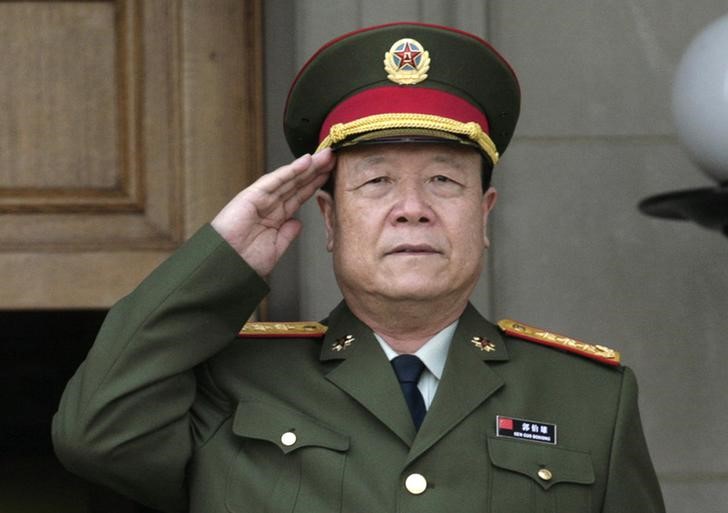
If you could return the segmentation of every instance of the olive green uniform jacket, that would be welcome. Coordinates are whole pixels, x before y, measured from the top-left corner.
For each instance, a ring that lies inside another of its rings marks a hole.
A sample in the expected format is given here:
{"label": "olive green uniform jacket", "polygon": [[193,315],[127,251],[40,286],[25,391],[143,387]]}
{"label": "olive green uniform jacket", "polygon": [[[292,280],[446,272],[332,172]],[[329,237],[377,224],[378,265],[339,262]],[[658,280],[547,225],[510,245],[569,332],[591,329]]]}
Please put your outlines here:
{"label": "olive green uniform jacket", "polygon": [[[645,513],[665,511],[640,424],[633,372],[503,335],[469,306],[460,319],[436,396],[419,431],[415,431],[391,365],[368,328],[342,304],[330,314],[326,336],[317,338],[237,339],[238,330],[267,292],[267,286],[208,225],[111,310],[90,353],[67,386],[52,426],[57,457],[72,471],[113,488],[155,508],[170,511],[250,513],[472,513]],[[496,417],[500,415],[557,425],[556,445],[496,436]],[[417,495],[408,490],[406,477],[416,473],[427,486]],[[473,336],[489,340],[496,351],[484,351],[472,342]]]}

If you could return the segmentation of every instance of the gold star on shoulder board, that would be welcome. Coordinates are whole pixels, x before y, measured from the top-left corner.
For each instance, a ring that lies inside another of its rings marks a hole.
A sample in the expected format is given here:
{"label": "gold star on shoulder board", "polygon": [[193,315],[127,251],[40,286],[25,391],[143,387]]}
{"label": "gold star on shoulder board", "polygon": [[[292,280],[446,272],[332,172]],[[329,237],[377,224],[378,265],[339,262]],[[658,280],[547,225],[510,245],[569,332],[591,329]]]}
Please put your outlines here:
{"label": "gold star on shoulder board", "polygon": [[488,352],[492,352],[496,351],[495,345],[489,340],[478,336],[476,336],[471,339],[471,342],[474,346],[482,351]]}
{"label": "gold star on shoulder board", "polygon": [[338,339],[333,343],[331,347],[333,351],[339,352],[346,349],[351,346],[355,339],[352,335],[346,335],[346,336]]}

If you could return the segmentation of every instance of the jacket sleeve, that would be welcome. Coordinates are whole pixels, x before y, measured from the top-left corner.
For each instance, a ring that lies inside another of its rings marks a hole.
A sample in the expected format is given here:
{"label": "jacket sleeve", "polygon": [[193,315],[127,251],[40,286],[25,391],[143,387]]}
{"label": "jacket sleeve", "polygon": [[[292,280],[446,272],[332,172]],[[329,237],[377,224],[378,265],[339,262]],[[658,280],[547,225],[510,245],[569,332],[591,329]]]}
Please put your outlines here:
{"label": "jacket sleeve", "polygon": [[625,368],[622,383],[620,398],[611,450],[607,486],[602,513],[622,513],[629,512],[652,513],[664,513],[665,509],[659,484],[649,454],[641,423],[637,401],[638,391],[635,376],[629,368]]}
{"label": "jacket sleeve", "polygon": [[[191,407],[198,393],[194,369],[231,343],[240,328],[268,291],[267,285],[208,224],[196,234],[127,296],[111,309],[88,355],[66,387],[53,420],[52,437],[57,456],[70,471],[114,489],[152,507],[166,511],[184,511],[188,502],[184,484],[186,464],[193,450],[195,437],[204,426],[196,426]],[[210,402],[209,410],[218,415],[218,426],[229,413]]]}

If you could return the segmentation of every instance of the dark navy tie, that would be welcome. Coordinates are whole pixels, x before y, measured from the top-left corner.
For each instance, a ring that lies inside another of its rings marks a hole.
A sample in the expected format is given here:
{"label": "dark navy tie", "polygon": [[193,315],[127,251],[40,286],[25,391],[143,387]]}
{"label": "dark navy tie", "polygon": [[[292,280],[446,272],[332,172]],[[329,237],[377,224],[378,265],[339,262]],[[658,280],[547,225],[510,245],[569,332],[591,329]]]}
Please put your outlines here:
{"label": "dark navy tie", "polygon": [[417,383],[424,369],[424,363],[416,356],[408,354],[395,357],[391,362],[398,379],[408,407],[416,428],[419,429],[425,415],[426,411],[424,400],[417,386]]}

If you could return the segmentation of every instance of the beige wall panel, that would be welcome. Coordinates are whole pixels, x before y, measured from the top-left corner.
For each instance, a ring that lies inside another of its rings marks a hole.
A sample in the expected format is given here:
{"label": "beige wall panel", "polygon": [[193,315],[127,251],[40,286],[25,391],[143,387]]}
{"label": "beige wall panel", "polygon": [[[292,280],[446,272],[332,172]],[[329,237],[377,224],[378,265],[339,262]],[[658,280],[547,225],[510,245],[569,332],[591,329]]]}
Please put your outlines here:
{"label": "beige wall panel", "polygon": [[[59,224],[56,215],[104,212],[106,232],[96,243],[133,243],[133,239],[115,239],[114,225],[127,224],[130,211],[138,215],[143,239],[147,239],[151,228],[143,229],[144,224],[152,225],[154,231],[164,234],[160,243],[169,247],[175,231],[167,216],[144,210],[147,204],[174,201],[175,169],[166,162],[163,168],[154,166],[153,156],[162,151],[145,152],[145,147],[160,131],[164,140],[174,139],[176,126],[169,122],[169,104],[164,101],[165,112],[155,109],[159,102],[140,103],[143,97],[154,99],[154,92],[167,90],[173,77],[163,71],[174,64],[172,59],[155,73],[146,74],[145,63],[150,55],[168,55],[175,41],[165,40],[159,45],[146,35],[167,32],[159,29],[144,30],[143,21],[156,20],[158,26],[174,28],[173,20],[159,18],[151,8],[142,13],[142,3],[133,1],[115,2],[13,2],[0,4],[10,17],[0,17],[1,32],[22,47],[17,63],[3,63],[4,76],[9,83],[18,82],[8,92],[13,98],[14,107],[0,134],[0,145],[8,148],[0,181],[0,213],[5,213],[5,236],[1,240],[5,249],[30,244],[34,241],[22,239],[25,221],[32,221],[34,230],[47,229],[47,243],[59,246],[76,244],[78,225],[74,222]],[[93,230],[85,234],[91,243]],[[145,118],[164,122],[145,123]],[[86,222],[78,215],[77,221]]]}
{"label": "beige wall panel", "polygon": [[262,10],[257,2],[229,0],[211,2],[188,1],[184,3],[183,20],[183,45],[185,49],[182,64],[184,80],[184,139],[196,143],[184,145],[184,154],[187,184],[185,200],[186,210],[186,235],[191,234],[202,224],[210,220],[245,185],[264,172],[263,122],[262,61]]}
{"label": "beige wall panel", "polygon": [[109,2],[88,4],[57,2],[1,2],[0,7],[0,46],[4,49],[0,56],[0,68],[3,78],[0,82],[0,178],[3,188],[55,189],[80,188],[115,189],[118,183],[117,149],[118,113],[116,107],[116,40],[108,35],[115,33],[114,4]]}
{"label": "beige wall panel", "polygon": [[10,115],[0,117],[0,278],[4,283],[0,308],[105,307],[128,291],[162,259],[212,215],[262,168],[260,2],[237,0],[144,2],[140,0],[120,0],[104,2],[0,2],[0,43],[17,50],[0,55],[0,107]]}
{"label": "beige wall panel", "polygon": [[19,252],[0,254],[0,265],[3,280],[0,289],[0,304],[4,309],[69,308],[102,308],[110,305],[128,293],[154,268],[168,256],[168,252],[156,252],[121,251],[113,253],[99,252],[44,253],[35,251],[26,253]]}

